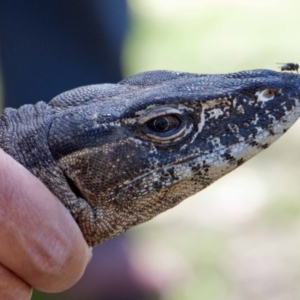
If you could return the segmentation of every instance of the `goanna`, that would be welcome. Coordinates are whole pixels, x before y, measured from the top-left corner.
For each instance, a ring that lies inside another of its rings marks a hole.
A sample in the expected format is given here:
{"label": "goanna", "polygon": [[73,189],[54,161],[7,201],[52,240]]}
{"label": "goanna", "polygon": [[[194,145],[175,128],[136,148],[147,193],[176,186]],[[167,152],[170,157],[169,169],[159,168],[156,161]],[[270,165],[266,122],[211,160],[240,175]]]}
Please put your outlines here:
{"label": "goanna", "polygon": [[0,146],[42,181],[62,202],[69,210],[79,225],[88,244],[92,246],[120,233],[133,226],[148,220],[201,190],[266,148],[290,128],[300,115],[300,75],[263,70],[253,70],[221,75],[205,75],[166,71],[156,71],[139,74],[116,84],[104,84],[81,87],[64,93],[52,99],[49,103],[39,102],[35,105],[25,105],[18,109],[6,109],[0,119]]}

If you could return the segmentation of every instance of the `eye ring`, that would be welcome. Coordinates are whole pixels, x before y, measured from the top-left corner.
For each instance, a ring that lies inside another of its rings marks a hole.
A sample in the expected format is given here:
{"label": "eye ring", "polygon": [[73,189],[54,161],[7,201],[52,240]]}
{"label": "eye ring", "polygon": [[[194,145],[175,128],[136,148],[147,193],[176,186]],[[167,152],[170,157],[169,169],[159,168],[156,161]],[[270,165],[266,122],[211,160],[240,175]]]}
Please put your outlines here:
{"label": "eye ring", "polygon": [[188,123],[189,117],[186,111],[180,110],[174,107],[170,106],[161,106],[159,107],[151,108],[143,112],[138,119],[139,128],[139,132],[143,134],[145,139],[162,144],[166,144],[176,142],[181,140],[185,136],[192,131],[193,125]]}
{"label": "eye ring", "polygon": [[143,130],[144,134],[150,139],[165,143],[173,141],[176,141],[181,138],[185,133],[187,129],[184,121],[177,115],[169,114],[171,115],[165,115],[157,116],[151,119],[144,123]]}

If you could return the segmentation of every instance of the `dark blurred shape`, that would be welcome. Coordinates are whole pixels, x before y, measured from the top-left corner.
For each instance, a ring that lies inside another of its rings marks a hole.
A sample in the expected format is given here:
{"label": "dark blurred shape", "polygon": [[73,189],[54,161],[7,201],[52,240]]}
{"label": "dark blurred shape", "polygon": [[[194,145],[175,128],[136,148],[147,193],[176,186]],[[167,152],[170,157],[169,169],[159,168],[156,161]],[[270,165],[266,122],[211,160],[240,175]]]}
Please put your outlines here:
{"label": "dark blurred shape", "polygon": [[128,15],[126,2],[122,0],[117,1],[103,0],[99,1],[45,0],[18,0],[12,1],[0,0],[0,38],[1,64],[4,86],[4,106],[18,107],[25,103],[34,103],[40,100],[48,101],[56,95],[66,90],[89,84],[105,82],[118,82],[121,78],[120,58],[122,46],[128,27]]}
{"label": "dark blurred shape", "polygon": [[122,235],[93,249],[94,256],[92,261],[88,266],[84,277],[72,288],[66,292],[55,295],[49,299],[62,300],[70,299],[75,300],[94,300],[98,299],[105,300],[140,300],[145,299],[149,300],[160,299],[155,287],[149,280],[147,283],[147,277],[141,276],[139,272],[132,267],[131,256],[130,252],[132,251],[134,246],[126,235]]}
{"label": "dark blurred shape", "polygon": [[[126,1],[96,0],[83,1],[59,0],[18,0],[12,1],[0,0],[0,49],[4,94],[4,106],[18,107],[26,103],[34,103],[40,100],[48,101],[53,97],[62,92],[79,86],[97,83],[110,82],[118,82],[121,78],[120,58],[122,47],[129,25],[129,20]],[[136,270],[129,258],[132,247],[128,236],[122,235],[101,245],[94,249],[94,257],[88,267],[85,275],[75,287],[64,293],[53,295],[48,295],[41,293],[36,293],[32,299],[81,299],[126,300],[159,299],[160,291],[147,280],[147,276],[141,276],[145,270]]]}
{"label": "dark blurred shape", "polygon": [[50,294],[34,291],[32,300],[110,300],[158,300],[162,299],[162,295],[168,287],[166,283],[162,284],[164,287],[158,285],[152,274],[147,274],[147,270],[143,269],[143,266],[137,267],[137,264],[133,262],[134,243],[128,235],[124,234],[107,241],[103,244],[99,245],[93,249],[93,259],[89,264],[84,275],[77,284],[70,289],[64,292],[56,294]]}

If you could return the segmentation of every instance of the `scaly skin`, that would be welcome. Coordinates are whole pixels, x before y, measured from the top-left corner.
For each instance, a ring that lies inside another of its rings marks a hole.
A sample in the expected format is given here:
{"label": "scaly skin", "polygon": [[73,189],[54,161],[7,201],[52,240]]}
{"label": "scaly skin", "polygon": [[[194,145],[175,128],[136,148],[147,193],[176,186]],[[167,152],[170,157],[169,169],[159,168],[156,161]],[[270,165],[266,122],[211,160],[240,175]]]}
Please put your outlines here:
{"label": "scaly skin", "polygon": [[254,70],[222,75],[204,75],[164,71],[147,72],[132,77],[117,84],[94,85],[75,89],[57,96],[48,104],[41,102],[35,105],[25,105],[18,110],[6,109],[0,120],[0,141],[1,147],[43,181],[54,194],[64,203],[78,223],[89,245],[95,245],[137,224],[141,223],[174,206],[186,198],[198,192],[266,148],[290,128],[300,115],[300,75],[289,73],[281,73],[268,70]]}

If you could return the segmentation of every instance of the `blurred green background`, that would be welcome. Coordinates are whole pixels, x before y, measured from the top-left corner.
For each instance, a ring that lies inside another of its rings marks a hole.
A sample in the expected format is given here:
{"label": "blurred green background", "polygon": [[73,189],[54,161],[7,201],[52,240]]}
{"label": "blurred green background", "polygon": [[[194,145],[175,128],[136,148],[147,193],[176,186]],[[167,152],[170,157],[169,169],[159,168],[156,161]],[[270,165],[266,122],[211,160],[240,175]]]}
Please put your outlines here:
{"label": "blurred green background", "polygon": [[[136,241],[137,247],[132,257],[136,264],[143,265],[153,277],[154,284],[163,286],[165,300],[233,300],[244,299],[285,300],[300,299],[300,133],[299,121],[287,134],[267,150],[197,195],[185,201],[177,207],[157,217],[150,222],[130,230]],[[249,0],[245,1],[231,0],[224,1],[176,0],[129,0],[133,24],[124,52],[124,73],[126,77],[145,70],[164,69],[202,73],[220,73],[233,72],[247,69],[266,68],[276,70],[276,62],[300,62],[299,56],[300,0]]]}
{"label": "blurred green background", "polygon": [[[159,216],[152,221],[131,230],[140,245],[139,255],[141,262],[161,276],[161,282],[166,281],[169,286],[165,296],[166,300],[217,300],[254,299],[275,300],[300,299],[300,121],[287,134],[267,150],[197,195],[185,201],[177,207]],[[300,1],[260,0],[249,1],[145,0],[130,0],[133,19],[133,27],[124,54],[124,68],[126,76],[147,70],[166,69],[203,73],[222,73],[259,68],[277,69],[276,62],[299,62],[300,42],[299,38],[300,20]]]}

